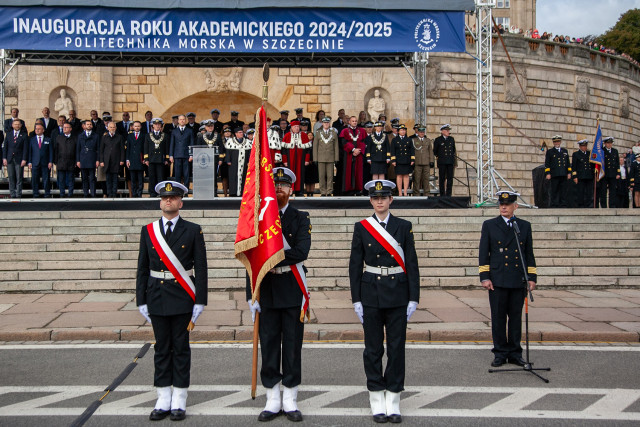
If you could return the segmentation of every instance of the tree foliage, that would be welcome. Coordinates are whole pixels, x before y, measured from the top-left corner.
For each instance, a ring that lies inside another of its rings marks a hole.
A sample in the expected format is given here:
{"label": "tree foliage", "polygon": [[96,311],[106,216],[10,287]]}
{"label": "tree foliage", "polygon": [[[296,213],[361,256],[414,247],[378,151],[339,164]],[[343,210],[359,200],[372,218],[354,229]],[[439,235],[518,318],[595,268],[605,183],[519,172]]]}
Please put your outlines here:
{"label": "tree foliage", "polygon": [[614,27],[598,38],[598,43],[613,49],[620,53],[626,53],[636,60],[640,61],[640,9],[631,9],[620,16],[619,20]]}

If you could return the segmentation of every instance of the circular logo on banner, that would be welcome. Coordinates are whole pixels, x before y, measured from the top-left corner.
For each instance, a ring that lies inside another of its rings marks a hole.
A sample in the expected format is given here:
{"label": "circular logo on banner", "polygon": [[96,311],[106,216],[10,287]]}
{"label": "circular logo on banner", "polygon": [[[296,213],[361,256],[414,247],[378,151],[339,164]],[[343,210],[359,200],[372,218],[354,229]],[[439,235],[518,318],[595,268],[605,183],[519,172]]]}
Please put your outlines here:
{"label": "circular logo on banner", "polygon": [[198,166],[202,169],[204,169],[210,166],[212,161],[211,157],[209,154],[205,153],[200,153],[196,158],[196,162]]}
{"label": "circular logo on banner", "polygon": [[415,28],[414,37],[420,50],[425,51],[432,51],[436,46],[440,37],[440,32],[438,24],[430,18],[425,18],[420,21]]}

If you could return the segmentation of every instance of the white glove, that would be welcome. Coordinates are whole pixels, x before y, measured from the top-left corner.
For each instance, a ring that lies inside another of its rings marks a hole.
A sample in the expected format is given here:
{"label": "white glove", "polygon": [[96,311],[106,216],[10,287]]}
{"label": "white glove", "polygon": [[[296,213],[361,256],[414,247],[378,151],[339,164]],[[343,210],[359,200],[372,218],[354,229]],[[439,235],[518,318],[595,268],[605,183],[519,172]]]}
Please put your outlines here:
{"label": "white glove", "polygon": [[252,322],[256,322],[255,321],[256,312],[260,313],[261,312],[261,308],[259,303],[257,300],[252,304],[251,300],[248,300],[247,302],[251,311],[252,318]]}
{"label": "white glove", "polygon": [[194,304],[193,308],[193,312],[192,316],[191,321],[195,324],[198,317],[200,316],[204,309],[204,305],[202,304]]}
{"label": "white glove", "polygon": [[138,307],[141,314],[147,321],[150,325],[152,323],[150,317],[149,318],[148,308],[147,304],[143,304]]}
{"label": "white glove", "polygon": [[361,302],[360,302],[353,303],[353,304],[355,312],[359,319],[362,324],[363,324],[363,307]]}
{"label": "white glove", "polygon": [[411,301],[408,303],[407,310],[407,322],[416,310],[418,303],[419,302]]}

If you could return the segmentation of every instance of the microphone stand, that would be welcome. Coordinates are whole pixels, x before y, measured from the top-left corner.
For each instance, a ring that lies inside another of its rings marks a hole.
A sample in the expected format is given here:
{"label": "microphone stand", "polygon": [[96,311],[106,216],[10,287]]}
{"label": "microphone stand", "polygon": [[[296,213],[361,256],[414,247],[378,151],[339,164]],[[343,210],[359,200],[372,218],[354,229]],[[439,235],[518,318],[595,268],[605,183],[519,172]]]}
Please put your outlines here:
{"label": "microphone stand", "polygon": [[494,369],[489,369],[489,373],[500,372],[510,372],[523,370],[536,376],[548,384],[549,380],[543,377],[534,371],[550,371],[550,368],[532,368],[533,363],[530,360],[530,355],[528,315],[528,300],[534,301],[531,289],[529,283],[529,279],[527,269],[525,256],[519,240],[519,228],[514,218],[509,221],[511,223],[514,233],[517,245],[520,249],[522,261],[522,266],[526,285],[527,293],[525,296],[525,328],[526,350],[526,362],[522,368]]}

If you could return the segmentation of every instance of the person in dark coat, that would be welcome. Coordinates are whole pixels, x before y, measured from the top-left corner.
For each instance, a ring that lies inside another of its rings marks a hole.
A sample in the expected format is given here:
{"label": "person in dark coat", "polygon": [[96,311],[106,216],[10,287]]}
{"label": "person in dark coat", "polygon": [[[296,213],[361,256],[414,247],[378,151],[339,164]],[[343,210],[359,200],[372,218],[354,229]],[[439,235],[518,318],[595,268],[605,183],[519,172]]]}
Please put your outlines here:
{"label": "person in dark coat", "polygon": [[23,121],[16,117],[11,124],[13,130],[9,131],[6,136],[6,140],[2,146],[2,151],[3,165],[7,167],[10,193],[10,197],[15,198],[21,198],[22,194],[24,167],[27,163],[28,155],[29,154],[28,147],[29,142],[26,130],[22,130],[23,126]]}
{"label": "person in dark coat", "polygon": [[[202,122],[205,127],[205,133],[198,133],[196,145],[207,146],[211,148],[217,147],[217,155],[215,156],[214,163],[217,171],[219,171],[225,156],[225,152],[224,145],[222,141],[222,134],[216,131],[216,123],[221,123],[212,119],[207,119]],[[214,182],[212,188],[213,196],[217,198],[217,172],[214,176]]]}
{"label": "person in dark coat", "polygon": [[11,110],[11,117],[4,121],[4,133],[7,134],[14,130],[13,121],[18,120],[20,124],[19,130],[24,132],[28,134],[28,130],[24,121],[18,117],[19,113],[19,109],[14,106]]}
{"label": "person in dark coat", "polygon": [[116,125],[116,132],[121,135],[125,138],[128,136],[132,123],[130,119],[130,114],[127,112],[123,112],[122,115],[122,121],[118,122]]}
{"label": "person in dark coat", "polygon": [[78,135],[76,153],[77,166],[81,171],[83,190],[84,197],[96,197],[96,170],[99,165],[100,149],[100,139],[97,133],[93,131],[93,124],[92,120],[85,120],[83,124],[83,132]]}
{"label": "person in dark coat", "polygon": [[141,125],[140,121],[135,121],[133,125],[133,130],[127,137],[127,141],[125,153],[126,164],[131,178],[132,188],[132,197],[142,197],[142,194],[144,182],[143,161],[144,142],[145,136],[140,133]]}
{"label": "person in dark coat", "polygon": [[572,169],[568,151],[561,147],[562,137],[558,135],[552,136],[553,148],[548,149],[545,158],[545,169],[546,179],[550,182],[549,188],[550,208],[567,207],[567,184],[572,174]]}
{"label": "person in dark coat", "polygon": [[385,179],[388,166],[391,160],[391,149],[386,134],[383,132],[384,124],[379,121],[374,124],[374,131],[364,140],[367,146],[366,151],[366,157],[367,161],[371,166],[371,172],[373,180],[381,180]]}
{"label": "person in dark coat", "polygon": [[[206,248],[202,229],[199,225],[182,219],[180,213],[183,203],[182,199],[187,193],[187,188],[178,182],[164,180],[153,189],[161,198],[160,207],[162,211],[162,218],[142,227],[141,231],[136,284],[136,303],[141,314],[152,325],[155,339],[154,380],[158,398],[154,408],[149,417],[153,421],[170,417],[174,422],[186,418],[186,401],[190,383],[191,353],[189,342],[189,333],[207,303],[208,276]],[[173,270],[179,275],[174,277]]]}
{"label": "person in dark coat", "polygon": [[607,208],[607,191],[608,193],[608,207],[613,208],[617,207],[617,182],[621,176],[619,161],[619,154],[616,148],[612,148],[614,141],[614,137],[607,137],[603,139],[604,147],[603,151],[604,153],[604,176],[599,181],[597,190],[598,196],[599,206],[603,208]]}
{"label": "person in dark coat", "polygon": [[[258,417],[258,421],[268,421],[276,417],[283,411],[290,421],[302,421],[302,415],[297,406],[298,387],[301,383],[302,371],[301,363],[304,328],[304,317],[309,315],[305,308],[305,299],[308,295],[305,278],[306,268],[303,263],[308,257],[311,244],[311,227],[309,214],[289,205],[289,199],[293,192],[292,185],[297,178],[289,168],[274,168],[273,173],[284,241],[285,257],[273,270],[266,274],[260,286],[260,301],[255,301],[252,305],[252,292],[249,277],[246,278],[246,297],[254,320],[256,311],[260,312],[259,332],[262,363],[260,374],[262,384],[267,390],[267,404]],[[296,269],[301,279],[301,284],[291,270]],[[280,396],[280,381],[283,386],[283,394]]]}
{"label": "person in dark coat", "polygon": [[67,121],[72,125],[72,135],[76,136],[76,137],[81,133],[83,132],[83,121],[78,118],[75,110],[69,110],[69,116]]}
{"label": "person in dark coat", "polygon": [[165,179],[165,166],[169,164],[169,137],[166,133],[162,131],[163,125],[163,120],[156,117],[153,121],[153,132],[149,134],[145,135],[145,139],[143,155],[144,162],[148,166],[149,174],[149,193],[151,197],[156,197],[155,188],[157,184]]}
{"label": "person in dark coat", "polygon": [[66,197],[67,193],[69,197],[73,197],[74,178],[74,174],[76,163],[77,138],[72,133],[72,125],[66,122],[63,126],[63,133],[57,136],[54,142],[54,162],[56,165],[58,187],[60,191],[60,198]]}
{"label": "person in dark coat", "polygon": [[53,164],[53,149],[50,139],[44,135],[45,128],[42,123],[38,122],[35,127],[35,134],[30,140],[29,145],[28,166],[32,173],[32,182],[33,198],[40,198],[40,181],[42,178],[42,186],[44,190],[44,197],[47,198],[51,197],[50,190],[50,174]]}
{"label": "person in dark coat", "polygon": [[579,148],[572,156],[572,165],[571,167],[573,180],[576,185],[576,203],[578,207],[585,208],[593,208],[594,178],[594,164],[590,163],[590,152],[587,148],[588,140],[584,139],[578,142]]}
{"label": "person in dark coat", "polygon": [[415,151],[412,139],[406,136],[407,130],[405,125],[401,124],[398,130],[398,136],[391,141],[391,162],[395,169],[396,177],[396,182],[399,196],[408,196],[409,176],[413,169],[415,162]]}
{"label": "person in dark coat", "polygon": [[121,135],[116,133],[116,126],[114,122],[108,122],[108,132],[102,138],[100,145],[100,166],[104,167],[106,175],[107,193],[107,197],[114,199],[117,195],[118,173],[120,166],[124,165],[125,157],[125,152],[124,141]]}
{"label": "person in dark coat", "polygon": [[[411,222],[391,215],[389,208],[393,200],[392,193],[395,184],[387,180],[374,180],[365,183],[374,211],[373,215],[355,224],[353,234],[349,264],[349,276],[352,302],[357,316],[363,325],[365,346],[363,358],[370,403],[374,421],[398,423],[402,421],[400,409],[400,393],[404,390],[405,370],[405,348],[407,323],[415,311],[419,302],[420,286],[419,268]],[[387,345],[387,364],[383,374],[382,364],[385,334]]]}
{"label": "person in dark coat", "polygon": [[42,121],[44,125],[44,136],[51,139],[51,134],[57,126],[57,122],[50,117],[50,110],[47,106],[42,109],[43,117],[36,119]]}
{"label": "person in dark coat", "polygon": [[176,180],[183,183],[188,189],[189,183],[189,163],[193,160],[190,147],[194,145],[195,140],[193,131],[186,126],[186,116],[180,115],[178,119],[178,128],[174,129],[171,134],[169,152],[170,160],[173,164],[174,168],[173,174]]}
{"label": "person in dark coat", "polygon": [[451,127],[448,123],[440,127],[441,135],[435,138],[433,145],[434,154],[437,160],[437,164],[439,171],[439,186],[440,196],[451,196],[457,153],[454,138],[450,136]]}
{"label": "person in dark coat", "polygon": [[[479,275],[482,286],[487,290],[490,302],[494,360],[490,365],[497,368],[507,362],[524,367],[521,343],[522,310],[528,287],[532,290],[536,288],[537,276],[536,264],[533,249],[531,223],[514,216],[517,205],[518,194],[510,191],[501,191],[497,193],[500,216],[483,222],[479,247]],[[513,226],[514,221],[518,224],[520,247],[518,247]],[[523,262],[525,260],[529,282],[525,281]]]}
{"label": "person in dark coat", "polygon": [[635,154],[635,160],[631,164],[629,176],[629,182],[630,188],[632,192],[634,202],[633,207],[636,208],[640,207],[640,154]]}

